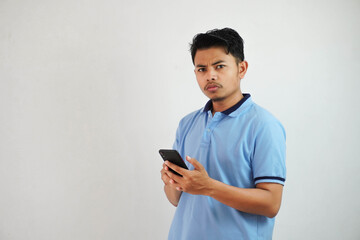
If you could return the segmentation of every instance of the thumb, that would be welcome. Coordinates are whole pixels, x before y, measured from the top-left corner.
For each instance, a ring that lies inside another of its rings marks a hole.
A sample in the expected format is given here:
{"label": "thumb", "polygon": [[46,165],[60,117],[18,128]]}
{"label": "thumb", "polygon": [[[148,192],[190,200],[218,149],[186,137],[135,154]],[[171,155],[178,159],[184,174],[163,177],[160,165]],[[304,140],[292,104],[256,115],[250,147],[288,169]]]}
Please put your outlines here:
{"label": "thumb", "polygon": [[201,170],[205,168],[200,164],[202,163],[198,162],[195,158],[192,158],[188,156],[186,156],[186,160],[193,165],[196,170]]}

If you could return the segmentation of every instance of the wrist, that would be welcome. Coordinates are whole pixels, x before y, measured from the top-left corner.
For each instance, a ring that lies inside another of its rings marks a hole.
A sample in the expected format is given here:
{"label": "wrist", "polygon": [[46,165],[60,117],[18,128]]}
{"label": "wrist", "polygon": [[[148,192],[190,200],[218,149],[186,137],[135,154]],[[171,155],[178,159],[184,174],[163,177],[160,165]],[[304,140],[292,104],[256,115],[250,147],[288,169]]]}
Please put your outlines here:
{"label": "wrist", "polygon": [[218,182],[217,180],[210,178],[209,177],[209,182],[208,182],[206,190],[206,194],[204,194],[210,197],[213,197],[215,195],[217,182]]}

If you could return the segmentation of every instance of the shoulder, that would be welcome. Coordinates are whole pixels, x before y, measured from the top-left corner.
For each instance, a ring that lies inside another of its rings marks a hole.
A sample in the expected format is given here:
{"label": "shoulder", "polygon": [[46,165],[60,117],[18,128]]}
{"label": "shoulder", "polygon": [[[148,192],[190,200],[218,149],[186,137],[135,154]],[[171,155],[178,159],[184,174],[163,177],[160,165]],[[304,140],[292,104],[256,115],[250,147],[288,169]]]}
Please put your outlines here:
{"label": "shoulder", "polygon": [[252,101],[251,107],[250,107],[248,112],[247,113],[249,120],[250,121],[251,121],[254,128],[254,131],[257,132],[266,129],[273,129],[271,130],[285,135],[285,130],[283,125],[282,124],[274,115],[264,108],[253,102]]}
{"label": "shoulder", "polygon": [[178,125],[178,127],[176,133],[176,140],[179,141],[185,137],[191,129],[196,128],[194,129],[199,129],[195,126],[202,121],[200,121],[198,120],[202,118],[200,117],[205,115],[204,114],[203,109],[199,109],[188,114],[181,119]]}
{"label": "shoulder", "polygon": [[181,119],[179,125],[181,126],[193,123],[196,119],[197,119],[202,115],[206,113],[204,111],[203,113],[203,108],[201,108],[186,115]]}
{"label": "shoulder", "polygon": [[255,115],[259,121],[279,121],[273,114],[266,109],[262,107],[255,103],[253,103],[253,110]]}

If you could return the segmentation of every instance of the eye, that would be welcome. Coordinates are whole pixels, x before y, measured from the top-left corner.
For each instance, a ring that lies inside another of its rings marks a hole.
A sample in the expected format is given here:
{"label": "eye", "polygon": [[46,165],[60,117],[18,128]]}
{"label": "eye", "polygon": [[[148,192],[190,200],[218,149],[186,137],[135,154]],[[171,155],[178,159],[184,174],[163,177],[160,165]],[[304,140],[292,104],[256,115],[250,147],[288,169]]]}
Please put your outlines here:
{"label": "eye", "polygon": [[198,68],[197,71],[200,72],[204,72],[206,69],[202,67],[200,68]]}
{"label": "eye", "polygon": [[216,69],[221,69],[225,67],[225,65],[218,65],[217,64]]}

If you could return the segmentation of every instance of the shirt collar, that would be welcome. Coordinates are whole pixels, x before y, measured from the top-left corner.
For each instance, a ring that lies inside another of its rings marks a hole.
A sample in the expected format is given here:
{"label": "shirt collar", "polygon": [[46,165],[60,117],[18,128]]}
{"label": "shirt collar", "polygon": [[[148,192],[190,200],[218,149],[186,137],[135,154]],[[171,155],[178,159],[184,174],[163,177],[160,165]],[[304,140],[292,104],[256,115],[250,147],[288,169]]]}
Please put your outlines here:
{"label": "shirt collar", "polygon": [[[224,113],[222,114],[229,115],[240,107],[246,100],[250,98],[251,95],[246,93],[244,95],[243,93],[243,98],[237,103],[231,107],[221,112]],[[203,111],[206,112],[210,110],[212,110],[213,106],[212,102],[210,99],[206,104]]]}

